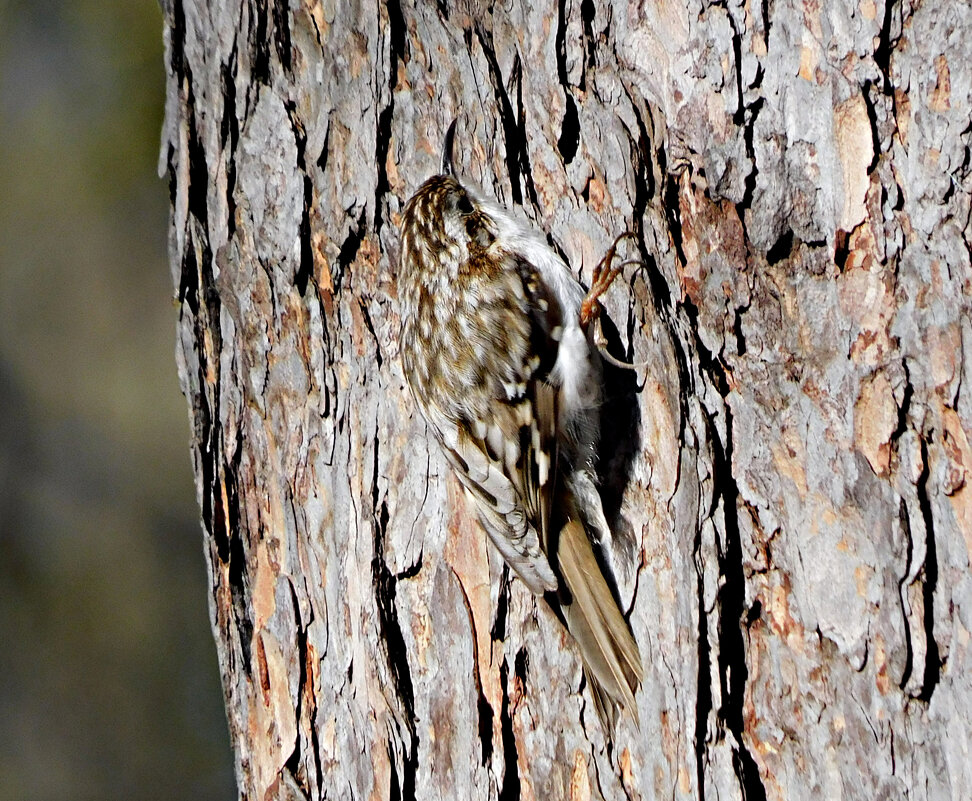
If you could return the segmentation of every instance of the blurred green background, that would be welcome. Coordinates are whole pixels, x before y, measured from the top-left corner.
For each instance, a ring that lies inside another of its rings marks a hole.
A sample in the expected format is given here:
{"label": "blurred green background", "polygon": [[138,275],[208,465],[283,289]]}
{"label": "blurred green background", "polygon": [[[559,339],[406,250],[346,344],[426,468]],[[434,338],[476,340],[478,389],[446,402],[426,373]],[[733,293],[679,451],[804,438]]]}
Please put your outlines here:
{"label": "blurred green background", "polygon": [[174,356],[176,310],[166,252],[168,190],[156,174],[164,93],[161,11],[153,0],[0,0],[0,799],[227,799],[235,797],[232,764],[209,620],[202,538],[191,472],[187,407],[179,391]]}

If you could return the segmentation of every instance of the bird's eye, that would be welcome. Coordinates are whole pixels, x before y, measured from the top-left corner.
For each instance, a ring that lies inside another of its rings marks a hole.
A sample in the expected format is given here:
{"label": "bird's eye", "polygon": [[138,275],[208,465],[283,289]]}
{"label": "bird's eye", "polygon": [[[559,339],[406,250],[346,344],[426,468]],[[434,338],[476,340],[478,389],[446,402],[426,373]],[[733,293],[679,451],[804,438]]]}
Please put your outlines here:
{"label": "bird's eye", "polygon": [[457,203],[457,208],[460,213],[466,215],[473,213],[473,207],[468,195],[464,192],[460,194]]}

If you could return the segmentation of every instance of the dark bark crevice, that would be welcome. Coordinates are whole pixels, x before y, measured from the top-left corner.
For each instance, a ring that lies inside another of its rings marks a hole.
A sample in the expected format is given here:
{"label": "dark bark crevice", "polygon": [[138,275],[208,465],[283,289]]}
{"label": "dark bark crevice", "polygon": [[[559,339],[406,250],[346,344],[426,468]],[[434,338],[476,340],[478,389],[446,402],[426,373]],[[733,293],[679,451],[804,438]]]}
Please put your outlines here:
{"label": "dark bark crevice", "polygon": [[565,165],[569,165],[576,155],[580,140],[580,130],[577,107],[572,95],[568,92],[565,96],[566,109],[561,129],[561,134],[557,142],[557,146]]}
{"label": "dark bark crevice", "polygon": [[750,611],[745,608],[745,578],[738,520],[738,488],[732,472],[732,416],[727,404],[725,411],[726,417],[726,441],[724,449],[718,437],[713,431],[715,495],[722,500],[725,541],[725,551],[719,554],[720,571],[723,581],[718,600],[719,615],[718,622],[720,692],[722,703],[718,712],[725,727],[734,735],[733,764],[745,801],[765,801],[766,793],[754,759],[744,743],[745,723],[743,712],[746,685],[749,675],[742,625]]}
{"label": "dark bark crevice", "polygon": [[313,205],[313,185],[310,176],[305,174],[303,178],[303,203],[299,231],[300,253],[298,267],[294,277],[295,286],[302,297],[306,295],[307,287],[314,274],[314,258],[312,245],[310,216]]}
{"label": "dark bark crevice", "polygon": [[769,48],[769,40],[772,24],[770,19],[772,11],[772,4],[771,0],[761,0],[761,9],[763,25],[763,46],[767,51]]}
{"label": "dark bark crevice", "polygon": [[752,206],[758,172],[754,143],[754,135],[756,120],[764,104],[764,98],[759,97],[753,103],[746,107],[742,122],[744,142],[747,157],[750,162],[750,168],[744,182],[744,193],[743,198],[737,205],[737,211],[743,230],[745,239],[749,241],[744,212]]}
{"label": "dark bark crevice", "polygon": [[505,640],[506,634],[506,627],[509,602],[509,596],[510,574],[508,567],[504,562],[499,586],[496,610],[490,636],[494,642]]}
{"label": "dark bark crevice", "polygon": [[176,76],[180,87],[186,74],[187,65],[185,57],[185,42],[186,30],[185,13],[182,0],[174,0],[172,8],[172,16],[170,40],[171,50],[169,68],[171,73]]}
{"label": "dark bark crevice", "polygon": [[734,308],[734,317],[732,331],[735,339],[736,355],[740,357],[745,356],[747,352],[747,348],[746,341],[742,326],[742,316],[750,307],[748,304]]}
{"label": "dark bark crevice", "polygon": [[250,43],[252,51],[252,57],[253,71],[252,76],[254,84],[270,84],[270,56],[272,40],[269,34],[269,9],[266,3],[258,1],[249,5],[251,12],[256,14],[256,23]]}
{"label": "dark bark crevice", "polygon": [[389,751],[392,762],[392,797],[406,801],[415,801],[419,738],[416,725],[414,690],[408,658],[408,651],[398,613],[396,602],[398,578],[390,571],[384,557],[389,517],[387,502],[383,499],[379,500],[379,443],[376,437],[373,448],[372,502],[374,515],[374,536],[372,564],[372,576],[383,655],[387,663],[395,693],[402,705],[402,714],[397,723],[405,727],[407,738],[407,750],[403,755],[401,770],[401,787],[398,786],[398,772],[394,757],[395,750],[390,742]]}
{"label": "dark bark crevice", "polygon": [[579,144],[580,129],[576,103],[571,93],[568,81],[566,62],[566,0],[559,0],[557,7],[557,29],[555,37],[555,49],[558,80],[564,90],[565,102],[565,111],[561,126],[561,134],[557,143],[558,150],[565,165],[569,165],[575,157]]}
{"label": "dark bark crevice", "polygon": [[735,17],[729,11],[727,6],[727,16],[732,32],[731,38],[733,57],[733,69],[735,81],[737,108],[733,115],[733,123],[740,128],[745,122],[745,115],[746,107],[744,95],[742,76],[742,58],[741,37]]}
{"label": "dark bark crevice", "polygon": [[387,161],[392,138],[392,124],[395,106],[395,93],[398,83],[399,64],[407,62],[408,58],[407,45],[407,27],[399,0],[385,0],[388,17],[389,63],[387,83],[388,93],[387,101],[378,114],[376,134],[375,161],[377,172],[375,195],[374,229],[376,238],[380,239],[381,231],[384,224],[388,193],[390,188],[387,172]]}
{"label": "dark bark crevice", "polygon": [[[616,544],[623,545],[628,560],[633,559],[636,547],[635,536],[631,526],[620,517],[624,494],[630,482],[632,467],[642,447],[641,417],[639,404],[640,388],[635,370],[619,368],[602,360],[604,390],[600,416],[600,437],[595,468],[599,481],[599,491],[605,516],[615,535]],[[609,316],[604,313],[601,317],[602,330],[607,340],[607,351],[620,360],[631,361],[633,357],[632,347],[633,331],[628,332],[629,350],[625,353],[618,330]],[[619,596],[612,567],[606,563],[600,548],[595,548],[595,554],[617,600]]]}
{"label": "dark bark crevice", "polygon": [[[723,542],[716,541],[719,574],[721,581],[717,599],[717,652],[721,705],[716,711],[721,725],[733,735],[733,765],[744,798],[765,801],[766,793],[755,760],[744,743],[745,725],[743,710],[748,672],[743,626],[749,612],[745,607],[745,575],[738,518],[738,487],[733,473],[732,415],[727,403],[720,412],[725,415],[725,443],[721,440],[711,412],[705,409],[708,438],[712,454],[713,489],[711,515],[721,503]],[[696,757],[700,797],[705,797],[702,782],[705,762],[706,724],[713,705],[709,677],[712,656],[709,641],[709,626],[705,606],[701,532],[696,537],[695,550],[699,612],[699,674],[696,716]],[[698,332],[698,310],[687,299],[683,304],[688,314],[694,336],[694,350],[701,373],[709,379],[724,399],[730,394],[730,381],[723,365],[704,345]]]}
{"label": "dark bark crevice", "polygon": [[698,666],[696,689],[694,742],[697,789],[699,801],[705,801],[705,772],[706,766],[708,717],[712,707],[712,694],[709,682],[710,672],[710,649],[708,637],[708,622],[705,609],[704,570],[701,554],[701,531],[697,531],[693,547],[694,558],[696,567],[696,602],[698,610],[697,644]]}
{"label": "dark bark crevice", "polygon": [[195,110],[195,100],[193,92],[191,71],[187,66],[186,114],[188,129],[188,162],[189,174],[187,191],[188,211],[205,227],[208,221],[208,206],[209,170],[205,150],[198,132]]}
{"label": "dark bark crevice", "polygon": [[502,738],[504,753],[504,770],[503,781],[499,795],[499,801],[519,801],[521,794],[521,784],[518,771],[517,746],[513,728],[509,687],[509,666],[505,655],[500,666],[500,679],[502,694],[502,702],[500,715]]}
{"label": "dark bark crevice", "polygon": [[903,690],[907,685],[911,677],[914,667],[914,648],[912,640],[912,634],[907,605],[907,588],[906,584],[912,568],[914,547],[913,536],[907,504],[902,497],[899,503],[899,522],[905,539],[906,549],[906,556],[904,570],[898,584],[901,615],[904,631],[904,642],[906,650],[904,667],[898,686]]}
{"label": "dark bark crevice", "polygon": [[566,15],[566,0],[558,0],[557,7],[557,28],[555,36],[555,53],[557,69],[557,75],[559,83],[566,88],[568,84],[566,62],[566,28],[567,24]]}
{"label": "dark bark crevice", "polygon": [[236,107],[237,96],[236,83],[238,72],[238,58],[236,42],[234,38],[234,45],[228,61],[220,67],[223,106],[220,127],[222,148],[229,152],[225,160],[227,173],[226,192],[228,235],[231,239],[236,229],[236,204],[234,195],[236,184],[236,153],[240,133]]}
{"label": "dark bark crevice", "polygon": [[[382,502],[378,523],[375,527],[375,555],[372,566],[379,625],[385,658],[387,662],[396,694],[402,703],[403,711],[401,723],[405,726],[408,743],[403,758],[400,795],[391,795],[406,801],[414,801],[418,763],[419,736],[416,729],[414,693],[406,646],[396,606],[397,579],[388,569],[383,557],[386,525],[388,521],[387,506]],[[392,775],[396,785],[398,771],[393,763]],[[394,764],[394,749],[390,748],[392,759]]]}
{"label": "dark bark crevice", "polygon": [[890,59],[901,35],[903,24],[901,4],[900,0],[885,0],[884,16],[878,38],[878,43],[873,54],[873,59],[883,78],[883,92],[893,99],[894,91],[890,66]]}
{"label": "dark bark crevice", "polygon": [[289,75],[292,71],[292,55],[290,25],[290,0],[274,0],[272,7],[273,29],[273,39],[274,47],[277,57],[284,69]]}
{"label": "dark bark crevice", "polygon": [[[512,202],[517,205],[523,205],[523,189],[520,179],[530,174],[529,158],[526,147],[526,140],[521,112],[519,122],[503,79],[496,54],[492,31],[482,23],[476,23],[475,33],[487,63],[489,77],[503,133],[503,138],[506,154],[505,159],[510,182]],[[528,195],[535,206],[537,202],[535,190],[529,191],[532,186],[532,178],[528,181]],[[511,74],[518,86],[519,82],[516,74],[520,68],[515,64]],[[519,109],[522,113],[522,103]]]}
{"label": "dark bark crevice", "polygon": [[586,90],[586,72],[595,68],[597,43],[593,28],[596,12],[596,7],[593,0],[582,0],[580,8],[586,57],[581,75],[580,89]]}
{"label": "dark bark crevice", "polygon": [[350,227],[349,231],[340,248],[337,263],[337,270],[332,276],[335,294],[340,293],[346,271],[353,264],[359,249],[367,234],[366,210],[362,209],[354,227]]}
{"label": "dark bark crevice", "polygon": [[867,168],[868,176],[872,173],[877,166],[882,154],[881,141],[878,126],[877,110],[875,104],[874,94],[880,95],[874,85],[873,81],[867,80],[862,87],[862,93],[871,134],[872,144],[872,159]]}
{"label": "dark bark crevice", "polygon": [[[679,199],[679,186],[678,179],[675,175],[669,174],[665,182],[664,201],[664,206],[668,228],[678,262],[683,266],[687,264],[688,260],[683,248],[683,241]],[[662,153],[662,162],[664,162],[664,153]],[[663,170],[666,165],[662,164]]]}
{"label": "dark bark crevice", "polygon": [[458,575],[453,569],[453,574],[460,591],[469,623],[472,647],[473,678],[477,695],[477,703],[478,723],[477,732],[479,737],[482,757],[481,764],[485,766],[489,763],[493,753],[492,730],[494,711],[486,697],[483,689],[480,668],[480,657],[478,641],[478,632],[470,602],[464,586]]}
{"label": "dark bark crevice", "polygon": [[943,665],[935,635],[935,614],[934,603],[938,580],[938,566],[934,523],[928,489],[929,469],[927,442],[922,438],[921,443],[922,470],[916,486],[918,502],[924,524],[926,553],[922,571],[923,621],[926,650],[921,692],[918,697],[922,701],[929,702],[940,680],[941,669]]}
{"label": "dark bark crevice", "polygon": [[375,351],[375,360],[377,369],[380,370],[383,364],[383,357],[379,340],[367,306],[362,299],[358,298],[358,303],[362,318],[366,328],[374,341]]}
{"label": "dark bark crevice", "polygon": [[[301,621],[300,604],[296,589],[292,580],[288,580],[294,614],[294,623],[296,654],[296,661],[299,672],[295,708],[295,718],[299,725],[303,718],[303,708],[305,703],[310,703],[311,707],[309,716],[312,736],[307,743],[305,731],[299,729],[292,753],[286,761],[284,767],[288,770],[303,794],[307,796],[311,790],[309,785],[310,779],[303,768],[304,761],[308,756],[315,769],[314,781],[319,792],[322,780],[315,722],[316,705],[314,701],[313,687],[308,686],[308,661],[309,657],[307,627],[311,621]],[[290,504],[293,509],[293,499],[291,495]]]}
{"label": "dark bark crevice", "polygon": [[769,250],[766,255],[767,262],[770,266],[775,265],[789,258],[793,251],[794,239],[794,234],[791,228],[787,228],[780,236],[774,244]]}
{"label": "dark bark crevice", "polygon": [[294,277],[294,283],[303,298],[306,294],[307,287],[314,274],[314,260],[311,237],[311,226],[310,217],[314,204],[313,182],[307,168],[306,157],[307,136],[303,125],[299,119],[295,103],[288,100],[285,105],[291,125],[296,147],[296,168],[303,176],[303,202],[298,234],[300,249],[299,261]]}

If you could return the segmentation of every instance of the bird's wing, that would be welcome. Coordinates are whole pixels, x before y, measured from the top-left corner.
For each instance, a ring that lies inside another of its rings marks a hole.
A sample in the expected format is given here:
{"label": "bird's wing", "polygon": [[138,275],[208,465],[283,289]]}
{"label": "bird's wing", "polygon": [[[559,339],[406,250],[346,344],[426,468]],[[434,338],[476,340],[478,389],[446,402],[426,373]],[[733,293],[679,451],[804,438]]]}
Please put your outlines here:
{"label": "bird's wing", "polygon": [[[430,420],[439,433],[444,452],[461,483],[475,501],[479,517],[488,535],[506,561],[536,594],[557,589],[557,580],[546,557],[538,525],[547,516],[534,517],[534,509],[543,510],[545,502],[535,499],[549,494],[548,483],[553,479],[548,468],[541,468],[544,459],[535,459],[533,447],[524,447],[524,443],[539,436],[539,428],[528,401],[496,413],[478,436],[454,421],[447,419],[435,406],[429,409],[430,416],[439,418]],[[531,461],[530,479],[525,479],[526,471],[514,466]],[[503,432],[515,427],[513,439],[503,439]]]}
{"label": "bird's wing", "polygon": [[[509,382],[491,387],[488,404],[468,404],[477,411],[467,419],[453,419],[433,398],[426,408],[434,431],[438,431],[446,456],[464,486],[475,499],[482,525],[504,558],[536,594],[557,589],[557,581],[546,555],[550,510],[556,478],[557,450],[557,389],[546,381],[556,360],[561,312],[554,298],[546,292],[533,265],[516,256],[507,254],[506,270],[516,270],[522,281],[522,292],[507,302],[518,302],[529,323],[522,335],[527,339],[521,348],[495,349],[500,358],[509,358],[512,352],[524,353],[523,364],[516,365],[515,374],[522,379],[514,384]],[[512,335],[507,330],[503,335],[507,339]]]}

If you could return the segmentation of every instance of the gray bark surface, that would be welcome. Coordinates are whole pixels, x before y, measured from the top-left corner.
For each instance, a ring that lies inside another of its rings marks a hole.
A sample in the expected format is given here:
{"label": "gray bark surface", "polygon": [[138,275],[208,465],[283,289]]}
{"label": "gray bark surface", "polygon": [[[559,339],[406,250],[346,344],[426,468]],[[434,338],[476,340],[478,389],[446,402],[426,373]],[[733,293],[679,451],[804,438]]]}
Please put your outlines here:
{"label": "gray bark surface", "polygon": [[[161,161],[172,195],[170,253],[179,310],[177,358],[192,425],[192,450],[211,584],[210,605],[242,798],[965,799],[971,786],[972,432],[972,175],[972,7],[963,2],[644,3],[462,4],[166,0],[168,92]],[[442,135],[458,115],[457,171],[536,222],[586,283],[608,245],[622,230],[636,231],[645,268],[628,270],[606,299],[615,354],[646,363],[636,377],[611,370],[601,470],[605,505],[616,533],[611,559],[620,596],[645,659],[639,727],[624,719],[610,748],[597,724],[574,648],[549,610],[502,569],[408,397],[397,353],[397,223],[404,201],[438,165]]]}

